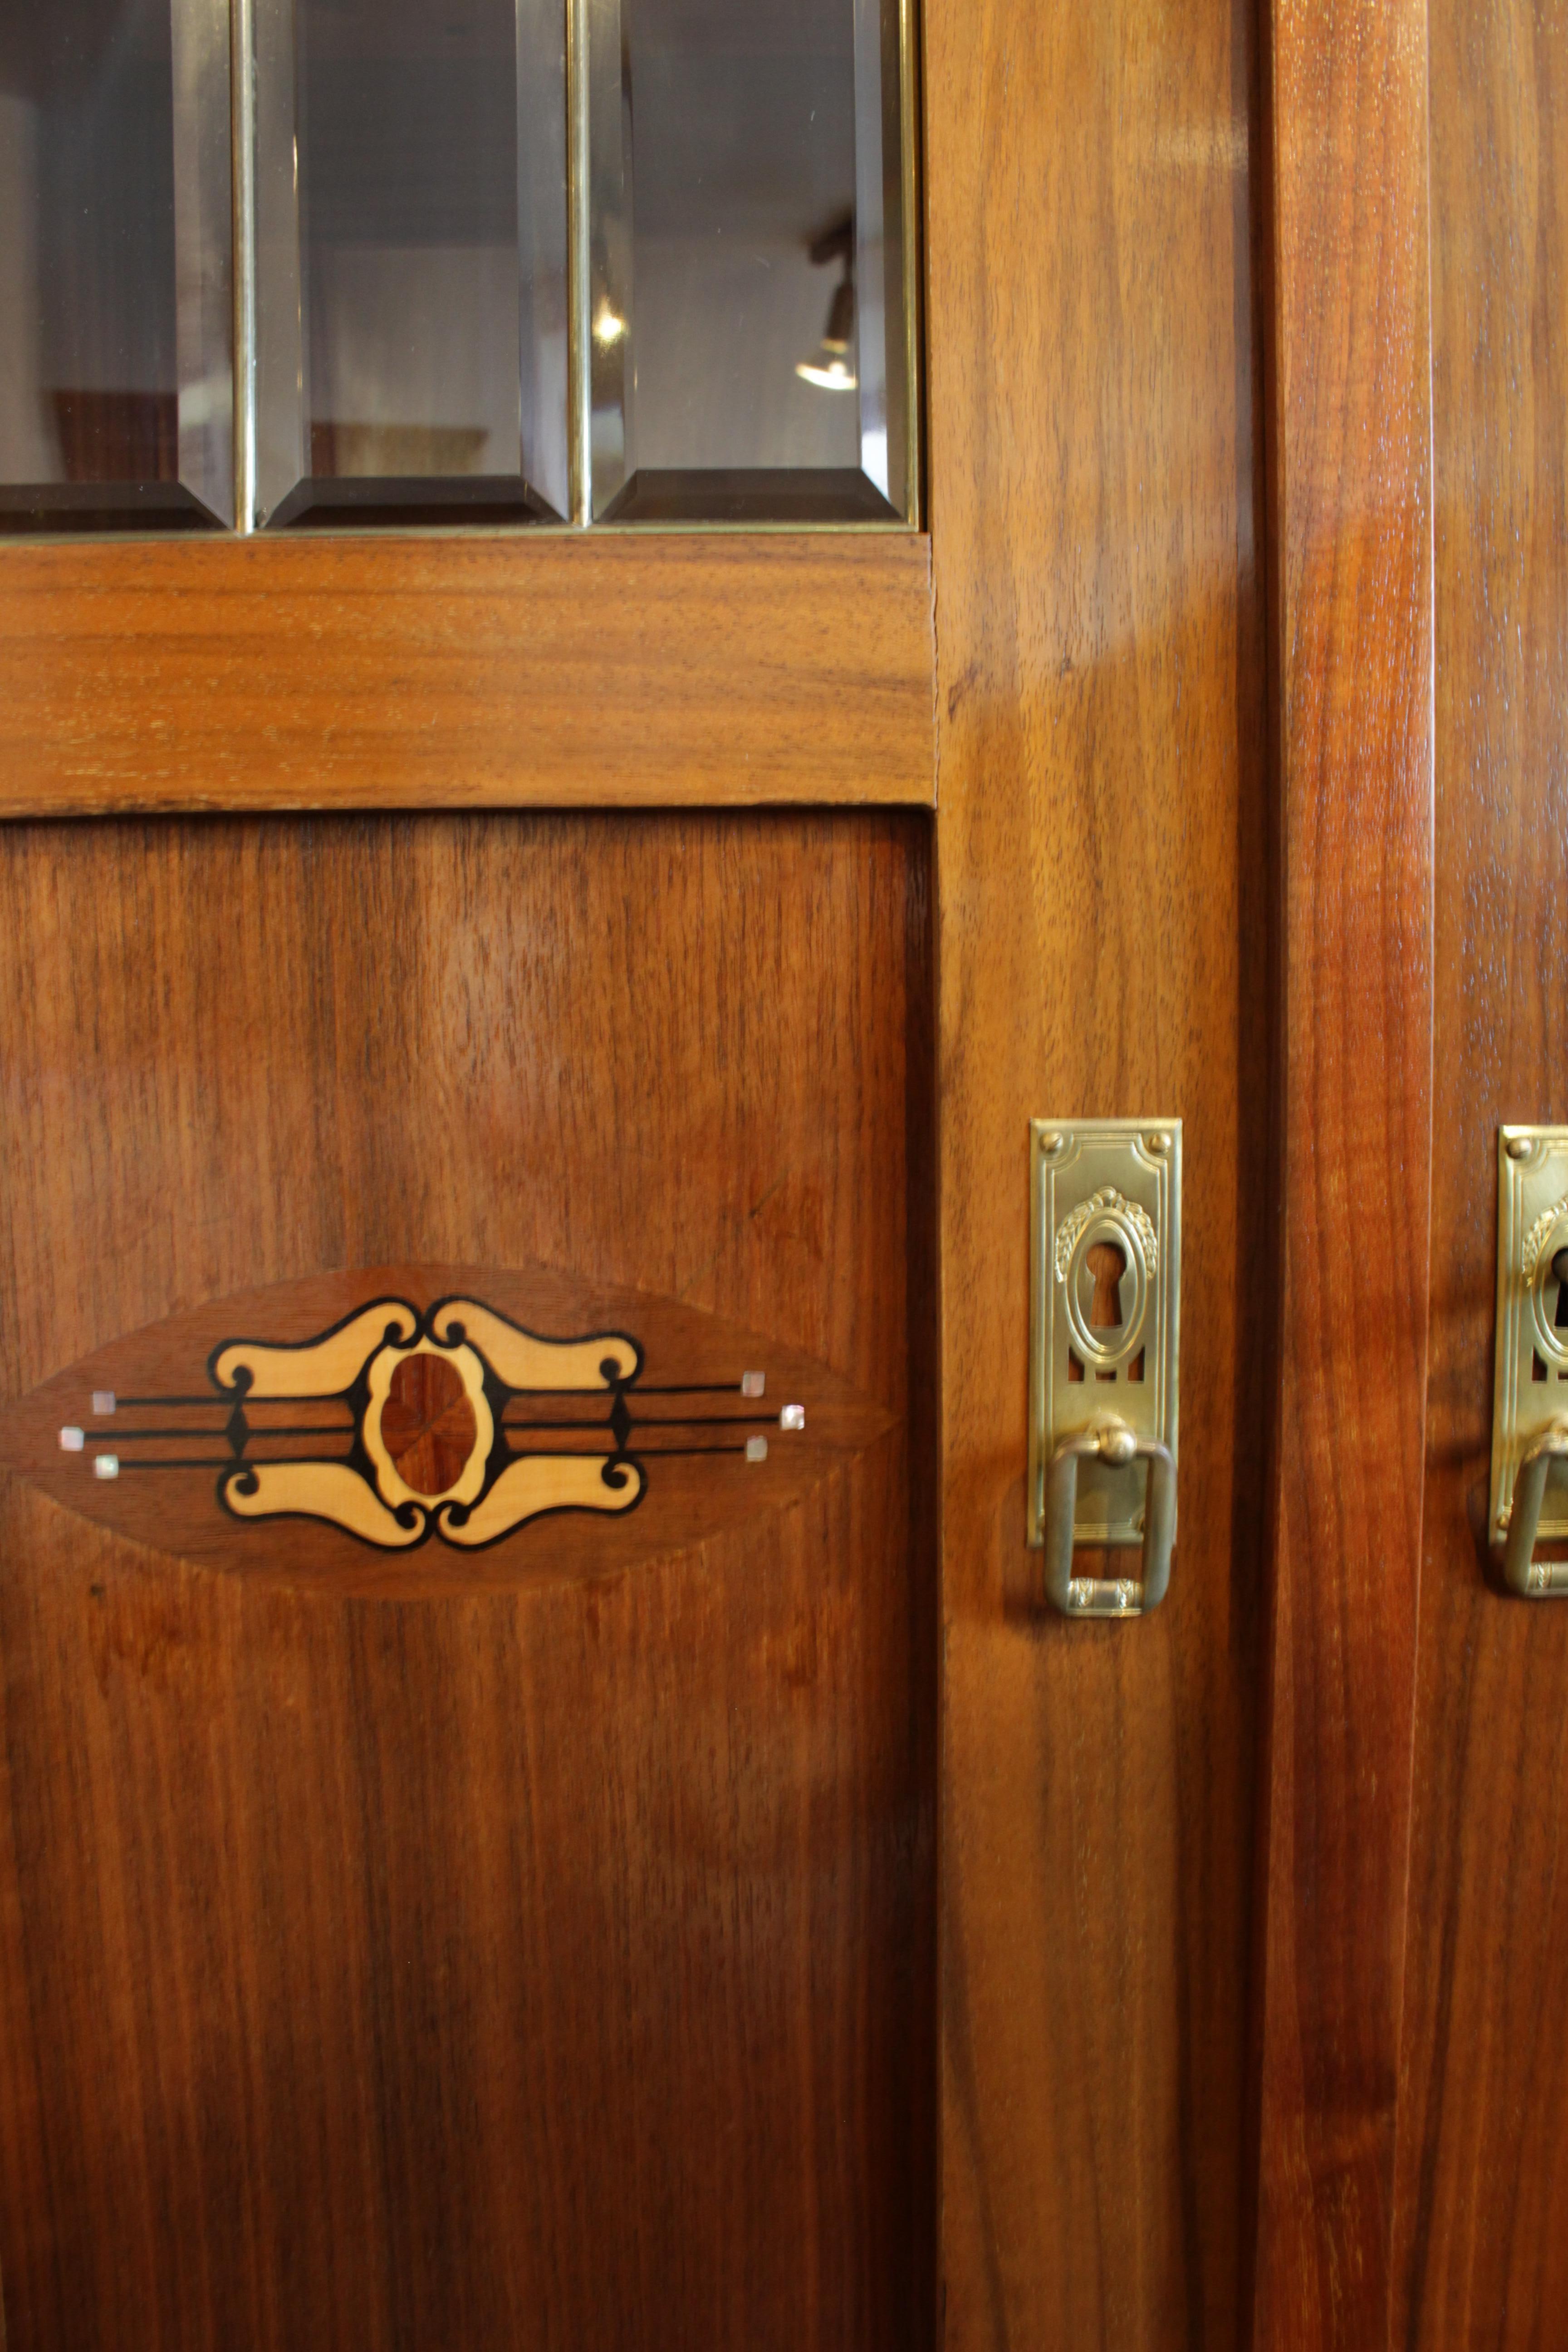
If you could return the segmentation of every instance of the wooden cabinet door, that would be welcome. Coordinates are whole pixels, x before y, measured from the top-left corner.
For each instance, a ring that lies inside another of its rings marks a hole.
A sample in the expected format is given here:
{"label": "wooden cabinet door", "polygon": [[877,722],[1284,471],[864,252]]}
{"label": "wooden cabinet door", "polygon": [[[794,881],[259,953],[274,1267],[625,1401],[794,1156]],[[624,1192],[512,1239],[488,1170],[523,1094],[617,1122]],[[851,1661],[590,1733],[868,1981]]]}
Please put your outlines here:
{"label": "wooden cabinet door", "polygon": [[1563,611],[1561,236],[1565,26],[1557,8],[1421,0],[1375,9],[1324,4],[1272,10],[1273,500],[1283,909],[1282,1315],[1255,2025],[1259,2053],[1260,2160],[1252,2324],[1260,2347],[1548,2346],[1563,2339],[1566,2086],[1562,2057],[1563,1912],[1557,1874],[1565,1627],[1555,1601],[1510,1593],[1489,1489],[1498,1287],[1500,1129],[1564,1119],[1561,710]]}
{"label": "wooden cabinet door", "polygon": [[[1252,208],[1262,72],[1255,26],[1232,3],[983,9],[934,0],[924,10],[929,533],[279,540],[0,548],[0,865],[6,894],[0,1653],[0,2257],[11,2352],[119,2344],[324,2347],[1227,2347],[1242,2341],[1249,2181],[1247,2039],[1273,1289],[1268,625],[1263,571],[1263,285]],[[1030,1118],[1179,1116],[1185,1150],[1180,1530],[1171,1597],[1145,1623],[1070,1625],[1049,1615],[1025,1521]],[[518,1518],[513,1454],[559,1462]],[[580,1351],[552,1382],[510,1332]]]}
{"label": "wooden cabinet door", "polygon": [[[1468,1517],[1487,1438],[1494,1122],[1568,1114],[1557,1087],[1555,222],[1560,26],[1539,4],[924,1],[924,531],[456,535],[0,546],[0,2276],[10,2352],[97,2347],[1112,2347],[1119,2352],[1554,2343],[1559,2151],[1556,1614],[1499,1597]],[[1181,1118],[1184,1159],[1178,1545],[1169,1599],[1125,1625],[1054,1618],[1026,1534],[1030,1118]]]}

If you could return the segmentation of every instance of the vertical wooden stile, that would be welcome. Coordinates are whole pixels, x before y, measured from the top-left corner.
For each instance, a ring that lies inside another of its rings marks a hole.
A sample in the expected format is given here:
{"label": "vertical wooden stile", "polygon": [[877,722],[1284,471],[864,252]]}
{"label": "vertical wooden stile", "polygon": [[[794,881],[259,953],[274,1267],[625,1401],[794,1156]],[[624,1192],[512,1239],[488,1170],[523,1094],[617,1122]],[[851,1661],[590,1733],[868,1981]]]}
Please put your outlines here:
{"label": "vertical wooden stile", "polygon": [[1504,1123],[1568,1121],[1568,925],[1563,922],[1563,846],[1568,819],[1568,16],[1539,0],[1432,0],[1431,28],[1434,486],[1436,619],[1433,1309],[1410,1905],[1395,2202],[1396,2341],[1404,2352],[1476,2345],[1513,2352],[1559,2340],[1568,2303],[1568,1611],[1559,1600],[1521,1602],[1502,1589],[1487,1552],[1496,1312],[1498,1129]]}
{"label": "vertical wooden stile", "polygon": [[[1258,1599],[1264,1501],[1268,1080],[1265,700],[1250,185],[1256,58],[1252,11],[1232,1],[927,0],[925,16],[930,511],[936,608],[943,1345],[943,2255],[946,2350],[1104,2346],[1110,2352],[1233,2352],[1238,2341]],[[1170,1596],[1142,1622],[1088,1626],[1052,1616],[1026,1534],[1030,1118],[1091,1117],[1184,1119],[1180,1518]]]}
{"label": "vertical wooden stile", "polygon": [[1281,863],[1283,1272],[1260,1854],[1259,2191],[1253,2306],[1256,2352],[1381,2351],[1389,2336],[1392,2201],[1405,1929],[1427,1350],[1432,1074],[1433,595],[1426,0],[1274,0],[1267,79],[1272,123],[1271,615]]}

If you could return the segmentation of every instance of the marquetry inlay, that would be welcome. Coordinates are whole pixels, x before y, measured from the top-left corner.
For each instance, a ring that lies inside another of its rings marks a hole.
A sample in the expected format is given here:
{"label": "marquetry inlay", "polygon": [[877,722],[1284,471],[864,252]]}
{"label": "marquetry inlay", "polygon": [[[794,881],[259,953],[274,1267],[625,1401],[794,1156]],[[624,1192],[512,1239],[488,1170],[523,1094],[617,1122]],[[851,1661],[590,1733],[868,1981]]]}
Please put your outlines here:
{"label": "marquetry inlay", "polygon": [[380,1434],[389,1457],[405,1484],[422,1496],[437,1496],[456,1486],[479,1441],[478,1421],[462,1378],[454,1366],[432,1351],[423,1351],[395,1365],[380,1417]]}
{"label": "marquetry inlay", "polygon": [[[677,1300],[601,1289],[552,1271],[493,1273],[414,1267],[306,1278],[182,1312],[107,1346],[0,1412],[0,1460],[37,1479],[60,1500],[138,1538],[224,1566],[311,1578],[347,1575],[354,1590],[427,1590],[454,1553],[476,1558],[551,1522],[486,1579],[594,1570],[689,1544],[798,1494],[887,1423],[887,1414],[811,1360]],[[353,1567],[352,1553],[380,1555],[384,1568]],[[634,1517],[647,1524],[636,1537],[613,1534]]]}

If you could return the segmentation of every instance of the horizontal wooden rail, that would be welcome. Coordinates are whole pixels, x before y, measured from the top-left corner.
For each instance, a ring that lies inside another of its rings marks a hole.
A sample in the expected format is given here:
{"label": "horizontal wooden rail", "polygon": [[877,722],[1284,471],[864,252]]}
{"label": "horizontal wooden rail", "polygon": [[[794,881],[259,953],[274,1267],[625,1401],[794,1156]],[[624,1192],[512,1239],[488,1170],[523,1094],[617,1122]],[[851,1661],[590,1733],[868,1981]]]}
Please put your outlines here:
{"label": "horizontal wooden rail", "polygon": [[927,803],[934,796],[933,640],[929,541],[911,533],[298,538],[0,545],[0,816],[157,811],[795,803]]}

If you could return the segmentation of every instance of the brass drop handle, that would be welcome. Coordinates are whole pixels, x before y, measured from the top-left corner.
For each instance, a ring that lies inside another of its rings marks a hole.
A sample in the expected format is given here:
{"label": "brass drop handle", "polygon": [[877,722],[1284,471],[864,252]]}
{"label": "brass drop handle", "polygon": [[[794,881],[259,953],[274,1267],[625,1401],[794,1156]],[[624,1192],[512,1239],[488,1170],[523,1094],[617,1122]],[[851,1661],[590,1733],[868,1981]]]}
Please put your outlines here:
{"label": "brass drop handle", "polygon": [[[1065,1615],[1123,1617],[1149,1612],[1163,1600],[1169,1582],[1176,1518],[1175,1464],[1171,1450],[1160,1441],[1137,1433],[1125,1423],[1110,1417],[1064,1438],[1055,1446],[1047,1464],[1045,1502],[1045,1576],[1047,1598]],[[1072,1571],[1079,1464],[1082,1458],[1097,1458],[1121,1466],[1142,1458],[1149,1463],[1140,1580],[1074,1578]]]}
{"label": "brass drop handle", "polygon": [[1568,1594],[1568,1563],[1535,1563],[1533,1555],[1548,1478],[1553,1460],[1568,1457],[1568,1419],[1554,1423],[1535,1438],[1522,1457],[1515,1483],[1509,1520],[1503,1573],[1510,1589],[1526,1598]]}

